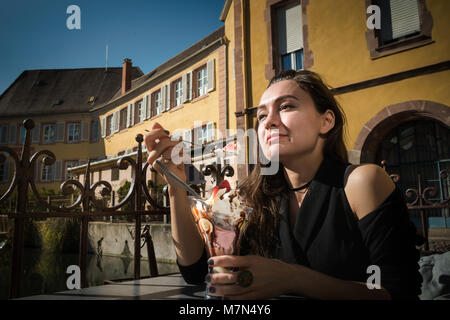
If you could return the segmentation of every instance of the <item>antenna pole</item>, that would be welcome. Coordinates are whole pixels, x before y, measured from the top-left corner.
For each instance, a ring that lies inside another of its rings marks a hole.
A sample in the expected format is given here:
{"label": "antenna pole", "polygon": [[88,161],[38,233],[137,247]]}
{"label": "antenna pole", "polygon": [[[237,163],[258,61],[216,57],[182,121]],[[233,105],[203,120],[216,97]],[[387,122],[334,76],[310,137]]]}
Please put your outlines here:
{"label": "antenna pole", "polygon": [[107,71],[108,56],[108,49],[109,47],[107,43],[106,48],[106,64],[105,71]]}

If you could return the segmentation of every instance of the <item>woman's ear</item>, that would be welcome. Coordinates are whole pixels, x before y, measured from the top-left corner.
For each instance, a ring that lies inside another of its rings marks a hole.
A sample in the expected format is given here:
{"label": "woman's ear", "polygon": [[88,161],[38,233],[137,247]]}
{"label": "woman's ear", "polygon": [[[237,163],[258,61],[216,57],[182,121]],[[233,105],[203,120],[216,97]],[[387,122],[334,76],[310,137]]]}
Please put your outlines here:
{"label": "woman's ear", "polygon": [[335,123],[335,116],[334,112],[330,109],[328,109],[321,115],[322,121],[321,126],[320,133],[324,135],[326,134],[334,127]]}

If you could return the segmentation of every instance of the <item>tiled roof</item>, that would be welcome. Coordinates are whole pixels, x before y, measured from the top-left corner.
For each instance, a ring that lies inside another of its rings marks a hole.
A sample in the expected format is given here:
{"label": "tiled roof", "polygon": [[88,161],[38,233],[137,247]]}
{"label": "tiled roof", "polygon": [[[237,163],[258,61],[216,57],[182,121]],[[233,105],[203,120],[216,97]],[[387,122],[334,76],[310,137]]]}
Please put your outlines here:
{"label": "tiled roof", "polygon": [[[57,113],[59,114],[70,113],[87,112],[96,106],[101,105],[110,100],[118,90],[120,91],[122,79],[122,67],[118,68],[108,68],[106,72],[104,68],[61,69],[47,70],[25,70],[4,93],[0,97],[0,117],[13,117],[41,115]],[[132,79],[136,79],[144,74],[138,67],[133,67]],[[91,97],[95,98],[93,102],[89,102]]]}

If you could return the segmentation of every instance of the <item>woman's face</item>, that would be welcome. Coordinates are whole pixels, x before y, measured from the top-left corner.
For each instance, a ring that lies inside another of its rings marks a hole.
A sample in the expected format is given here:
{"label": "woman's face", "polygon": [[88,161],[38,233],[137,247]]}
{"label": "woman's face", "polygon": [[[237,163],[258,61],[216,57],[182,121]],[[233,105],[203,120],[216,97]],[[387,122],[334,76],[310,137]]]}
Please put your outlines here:
{"label": "woman's face", "polygon": [[311,153],[319,147],[322,147],[323,139],[318,136],[327,132],[333,127],[329,127],[329,112],[324,113],[323,115],[318,112],[310,95],[305,91],[299,87],[295,80],[283,80],[273,84],[263,93],[257,111],[259,143],[266,158],[271,159],[278,153],[280,162],[287,160],[292,157],[296,157]]}

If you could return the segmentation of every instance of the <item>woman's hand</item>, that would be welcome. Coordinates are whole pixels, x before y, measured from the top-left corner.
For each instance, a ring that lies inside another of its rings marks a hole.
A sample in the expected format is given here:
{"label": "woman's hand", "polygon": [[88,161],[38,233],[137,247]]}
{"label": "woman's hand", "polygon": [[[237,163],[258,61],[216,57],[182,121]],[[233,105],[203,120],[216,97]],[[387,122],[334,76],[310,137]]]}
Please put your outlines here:
{"label": "woman's hand", "polygon": [[[174,179],[166,175],[162,170],[155,162],[157,159],[161,162],[178,177],[183,181],[186,181],[186,176],[184,166],[182,162],[176,166],[171,159],[172,150],[174,146],[183,142],[175,141],[171,141],[170,136],[166,133],[164,129],[160,124],[156,122],[153,125],[150,132],[146,134],[144,140],[148,154],[147,162],[151,164],[154,169],[166,180],[170,187],[170,191],[180,191],[184,190]],[[181,159],[183,155],[179,155]]]}
{"label": "woman's hand", "polygon": [[[211,267],[238,267],[240,271],[228,273],[211,273],[207,275],[208,290],[215,295],[221,295],[229,299],[253,299],[251,300],[274,298],[290,292],[290,279],[292,275],[292,266],[279,260],[266,258],[254,255],[248,256],[238,256],[224,255],[212,257],[208,262],[212,261]],[[243,287],[238,284],[238,278],[241,270],[250,271],[253,277],[252,283],[247,287]]]}

